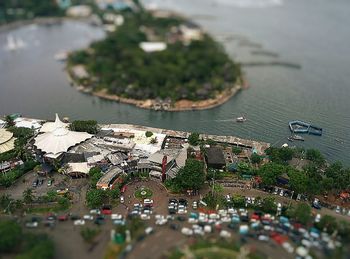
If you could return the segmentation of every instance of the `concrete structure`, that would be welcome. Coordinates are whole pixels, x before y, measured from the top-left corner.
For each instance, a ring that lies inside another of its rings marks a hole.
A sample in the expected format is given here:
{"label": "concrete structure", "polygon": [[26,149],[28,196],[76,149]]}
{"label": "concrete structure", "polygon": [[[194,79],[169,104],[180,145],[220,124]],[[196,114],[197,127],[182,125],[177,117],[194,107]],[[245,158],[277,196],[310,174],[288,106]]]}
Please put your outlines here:
{"label": "concrete structure", "polygon": [[92,14],[92,10],[90,6],[86,5],[76,5],[78,6],[73,6],[68,8],[66,12],[67,17],[68,16],[75,17],[88,17]]}
{"label": "concrete structure", "polygon": [[218,147],[211,147],[206,149],[206,161],[209,168],[221,169],[225,167],[226,166],[226,162],[224,156],[222,148]]}
{"label": "concrete structure", "polygon": [[123,170],[118,167],[111,167],[99,180],[96,185],[97,188],[102,190],[113,189],[113,187],[117,178],[123,174]]}

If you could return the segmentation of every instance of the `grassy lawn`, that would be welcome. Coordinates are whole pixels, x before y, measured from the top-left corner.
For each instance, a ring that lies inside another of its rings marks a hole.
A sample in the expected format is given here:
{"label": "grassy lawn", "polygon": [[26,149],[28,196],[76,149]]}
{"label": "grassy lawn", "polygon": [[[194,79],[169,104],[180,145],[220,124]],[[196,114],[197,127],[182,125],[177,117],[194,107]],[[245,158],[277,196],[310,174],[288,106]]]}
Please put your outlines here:
{"label": "grassy lawn", "polygon": [[153,193],[152,190],[151,190],[148,188],[142,188],[144,189],[137,190],[135,193],[135,197],[139,199],[143,199],[152,197]]}

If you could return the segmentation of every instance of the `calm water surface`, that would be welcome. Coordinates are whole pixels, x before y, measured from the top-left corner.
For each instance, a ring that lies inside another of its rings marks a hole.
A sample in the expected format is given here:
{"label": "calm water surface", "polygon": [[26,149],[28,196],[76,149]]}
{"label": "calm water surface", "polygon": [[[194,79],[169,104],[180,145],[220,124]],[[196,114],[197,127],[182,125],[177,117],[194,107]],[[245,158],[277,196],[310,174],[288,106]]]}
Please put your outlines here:
{"label": "calm water surface", "polygon": [[[233,58],[241,62],[259,61],[264,62],[276,61],[289,62],[302,65],[300,70],[283,67],[246,67],[245,72],[250,85],[249,89],[240,93],[222,106],[211,110],[191,112],[172,113],[143,110],[127,105],[103,100],[77,92],[74,88],[70,87],[63,69],[63,64],[57,62],[52,58],[58,51],[82,48],[92,41],[104,37],[103,32],[99,29],[80,22],[66,22],[52,26],[25,26],[9,32],[0,33],[0,114],[19,112],[27,116],[52,119],[55,112],[73,119],[95,119],[102,122],[129,123],[176,129],[238,136],[266,141],[278,146],[286,142],[286,137],[290,134],[286,124],[293,119],[301,119],[323,127],[324,133],[323,137],[305,136],[306,142],[293,144],[317,148],[324,152],[329,159],[342,160],[345,164],[350,165],[350,79],[349,75],[350,57],[348,46],[350,39],[350,31],[348,25],[350,21],[350,2],[343,0],[215,0],[157,0],[156,4],[184,13],[195,20],[222,43]],[[26,47],[16,52],[8,52],[4,48],[9,34],[20,38],[26,43]],[[278,57],[255,55],[251,52],[257,50],[271,51],[277,53]],[[243,113],[249,120],[243,124],[236,124],[233,119]]]}

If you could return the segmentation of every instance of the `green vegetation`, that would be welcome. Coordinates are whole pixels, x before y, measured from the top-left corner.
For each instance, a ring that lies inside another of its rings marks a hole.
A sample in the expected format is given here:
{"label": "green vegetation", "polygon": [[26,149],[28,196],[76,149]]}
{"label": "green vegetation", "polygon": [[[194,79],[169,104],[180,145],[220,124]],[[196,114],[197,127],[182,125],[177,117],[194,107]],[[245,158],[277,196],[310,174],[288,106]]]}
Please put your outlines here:
{"label": "green vegetation", "polygon": [[152,190],[151,190],[148,188],[144,188],[140,189],[139,188],[136,192],[135,190],[135,197],[139,199],[149,198],[152,197],[153,193]]}
{"label": "green vegetation", "polygon": [[311,213],[311,208],[308,204],[304,203],[299,203],[296,207],[292,208],[291,208],[287,211],[288,215],[297,221],[305,225],[310,222],[311,218],[312,218]]}
{"label": "green vegetation", "polygon": [[199,139],[199,133],[191,133],[189,137],[188,138],[188,143],[193,146],[197,146],[198,145],[200,140]]}
{"label": "green vegetation", "polygon": [[103,175],[100,168],[98,167],[94,167],[89,170],[89,179],[90,187],[92,188],[96,188],[96,185],[98,181]]}
{"label": "green vegetation", "polygon": [[99,127],[96,120],[75,120],[69,125],[70,130],[74,131],[83,132],[87,132],[91,134],[95,134],[99,131]]}
{"label": "green vegetation", "polygon": [[0,3],[0,24],[12,22],[18,20],[24,20],[42,16],[46,17],[51,16],[60,16],[64,14],[62,10],[61,11],[55,1],[41,0],[30,0],[20,1],[6,0],[2,0]]}
{"label": "green vegetation", "polygon": [[38,165],[38,162],[31,160],[26,162],[22,165],[18,166],[12,170],[4,174],[1,174],[0,179],[0,185],[3,186],[8,187],[12,185],[17,179],[26,173],[34,169],[35,166]]}
{"label": "green vegetation", "polygon": [[86,195],[87,206],[91,208],[97,208],[103,205],[104,200],[106,196],[105,192],[103,190],[97,189],[92,189],[88,191]]}
{"label": "green vegetation", "polygon": [[[54,252],[54,247],[53,243],[46,235],[38,234],[27,233],[23,234],[21,228],[18,223],[10,220],[0,221],[0,253],[3,255],[9,252],[16,252],[17,256],[14,258],[19,259],[29,259],[33,258],[40,259],[48,259],[53,258]],[[11,257],[12,259],[13,253]]]}
{"label": "green vegetation", "polygon": [[233,146],[232,149],[232,153],[236,155],[239,155],[242,151],[242,149],[241,148],[237,146]]}
{"label": "green vegetation", "polygon": [[21,236],[22,232],[21,228],[16,222],[12,221],[0,221],[0,253],[14,251],[18,243],[21,239]]}
{"label": "green vegetation", "polygon": [[254,164],[260,164],[261,160],[262,160],[260,156],[255,153],[254,152],[251,156],[251,163]]}
{"label": "green vegetation", "polygon": [[288,161],[292,159],[294,154],[294,150],[290,148],[286,147],[280,148],[270,147],[265,151],[268,156],[269,156],[271,161],[277,163],[283,164],[287,164]]}
{"label": "green vegetation", "polygon": [[261,176],[263,184],[268,185],[275,185],[277,180],[277,177],[281,175],[285,172],[285,167],[282,165],[271,162],[260,167],[258,173],[259,176]]}
{"label": "green vegetation", "polygon": [[154,133],[150,131],[146,131],[145,134],[146,137],[148,138],[152,136],[153,134]]}
{"label": "green vegetation", "polygon": [[174,101],[182,99],[197,100],[203,100],[213,97],[218,93],[233,86],[240,74],[240,67],[232,62],[221,46],[216,43],[209,35],[204,34],[203,39],[194,41],[188,44],[184,44],[180,41],[169,43],[166,50],[158,52],[148,53],[144,52],[138,45],[142,42],[148,41],[146,34],[151,34],[159,41],[167,41],[172,27],[177,26],[185,22],[180,17],[156,18],[146,12],[124,14],[125,23],[114,32],[109,34],[106,39],[91,44],[90,51],[83,50],[72,53],[68,61],[69,65],[84,64],[92,79],[87,84],[96,90],[107,89],[109,93],[123,97],[141,100],[159,98],[164,99],[169,98]]}
{"label": "green vegetation", "polygon": [[176,192],[181,192],[189,190],[197,190],[201,189],[204,183],[205,179],[204,166],[203,162],[192,159],[187,159],[185,166],[179,170],[179,171],[175,178],[166,182],[167,187]]}

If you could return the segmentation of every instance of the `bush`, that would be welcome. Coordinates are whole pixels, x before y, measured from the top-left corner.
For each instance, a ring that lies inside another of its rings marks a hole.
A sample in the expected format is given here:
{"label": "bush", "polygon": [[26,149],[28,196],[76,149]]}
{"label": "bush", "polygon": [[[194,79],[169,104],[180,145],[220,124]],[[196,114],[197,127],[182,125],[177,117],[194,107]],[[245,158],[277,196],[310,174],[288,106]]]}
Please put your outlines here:
{"label": "bush", "polygon": [[83,132],[87,132],[91,134],[95,134],[99,131],[99,127],[97,123],[97,121],[93,120],[75,120],[77,121],[73,121],[70,125],[70,130],[74,131]]}
{"label": "bush", "polygon": [[243,150],[239,147],[236,146],[232,147],[232,153],[236,155],[240,154],[242,151]]}
{"label": "bush", "polygon": [[5,220],[0,222],[0,253],[9,252],[14,251],[21,239],[21,236],[22,232],[21,228],[16,222],[8,220]]}
{"label": "bush", "polygon": [[188,136],[188,141],[190,145],[195,146],[197,146],[199,143],[199,133],[191,133],[189,137]]}
{"label": "bush", "polygon": [[152,136],[153,134],[154,133],[150,131],[146,131],[145,134],[146,137],[148,138]]}

